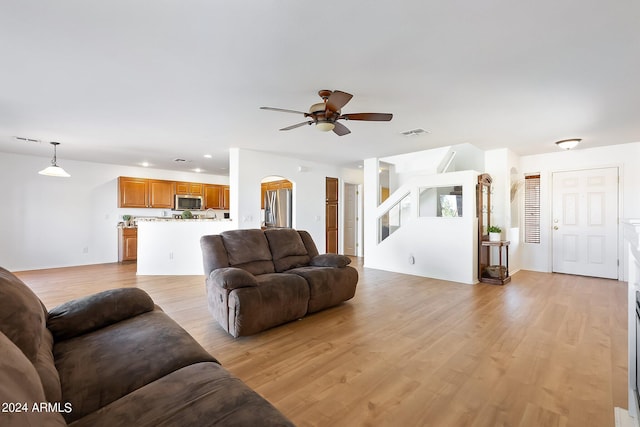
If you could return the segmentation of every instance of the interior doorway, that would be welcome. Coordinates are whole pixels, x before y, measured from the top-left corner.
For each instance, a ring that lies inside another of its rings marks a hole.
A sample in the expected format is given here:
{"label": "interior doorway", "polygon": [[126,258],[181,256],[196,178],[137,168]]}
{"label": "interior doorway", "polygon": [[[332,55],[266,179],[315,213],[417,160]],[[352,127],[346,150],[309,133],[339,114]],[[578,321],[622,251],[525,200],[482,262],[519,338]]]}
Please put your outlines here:
{"label": "interior doorway", "polygon": [[358,185],[355,184],[345,183],[344,188],[344,233],[343,254],[357,257],[358,251]]}
{"label": "interior doorway", "polygon": [[618,167],[612,167],[553,173],[552,184],[552,226],[553,272],[617,279],[618,275]]}

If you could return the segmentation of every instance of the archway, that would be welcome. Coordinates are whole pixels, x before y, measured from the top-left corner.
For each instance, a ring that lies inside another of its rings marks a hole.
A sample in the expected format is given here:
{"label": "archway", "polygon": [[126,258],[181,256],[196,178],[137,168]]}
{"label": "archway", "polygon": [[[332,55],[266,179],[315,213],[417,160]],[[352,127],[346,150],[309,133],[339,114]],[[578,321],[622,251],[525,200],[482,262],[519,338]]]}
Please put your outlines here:
{"label": "archway", "polygon": [[294,224],[294,209],[293,207],[294,185],[293,181],[281,176],[272,175],[264,177],[261,181],[261,226],[264,228],[292,228]]}

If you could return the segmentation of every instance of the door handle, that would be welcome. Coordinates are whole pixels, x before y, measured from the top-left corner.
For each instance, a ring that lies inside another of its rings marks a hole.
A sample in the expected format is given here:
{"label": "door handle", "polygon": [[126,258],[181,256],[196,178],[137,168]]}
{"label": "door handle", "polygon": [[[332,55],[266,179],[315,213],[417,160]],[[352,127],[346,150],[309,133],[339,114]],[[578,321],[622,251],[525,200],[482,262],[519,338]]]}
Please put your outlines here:
{"label": "door handle", "polygon": [[558,230],[559,229],[558,226],[554,226],[553,228],[554,230]]}

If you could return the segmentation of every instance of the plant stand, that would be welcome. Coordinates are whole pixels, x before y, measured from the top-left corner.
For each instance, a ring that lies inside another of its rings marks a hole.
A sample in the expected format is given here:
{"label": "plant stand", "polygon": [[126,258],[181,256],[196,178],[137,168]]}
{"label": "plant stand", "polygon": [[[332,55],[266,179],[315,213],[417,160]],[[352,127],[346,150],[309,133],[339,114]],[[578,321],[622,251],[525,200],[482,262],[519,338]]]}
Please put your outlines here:
{"label": "plant stand", "polygon": [[[481,241],[481,252],[486,252],[482,258],[487,260],[487,265],[481,264],[479,279],[480,282],[502,285],[510,282],[511,278],[509,274],[509,252],[508,252],[510,241],[497,241],[497,242],[486,240]],[[498,250],[498,265],[491,265],[491,248],[495,246]],[[503,252],[505,255],[503,258]]]}

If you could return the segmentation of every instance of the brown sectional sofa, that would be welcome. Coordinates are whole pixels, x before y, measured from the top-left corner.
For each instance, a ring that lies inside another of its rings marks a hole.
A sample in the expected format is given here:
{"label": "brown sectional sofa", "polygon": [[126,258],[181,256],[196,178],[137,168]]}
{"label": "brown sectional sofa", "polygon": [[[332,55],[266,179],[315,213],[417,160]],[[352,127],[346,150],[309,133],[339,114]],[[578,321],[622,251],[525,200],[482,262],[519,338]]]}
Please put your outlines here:
{"label": "brown sectional sofa", "polygon": [[48,311],[29,287],[8,271],[0,267],[0,405],[0,426],[155,426],[290,426],[294,425],[268,402],[228,372],[183,329],[163,312],[143,290],[136,288],[116,289],[71,301]]}
{"label": "brown sectional sofa", "polygon": [[357,270],[347,265],[352,261],[347,256],[332,254],[319,254],[309,232],[293,229],[275,228],[263,230],[255,229],[225,231],[218,235],[203,236],[201,240],[209,309],[221,326],[234,337],[250,335],[341,303],[352,298],[355,294],[358,277]]}

